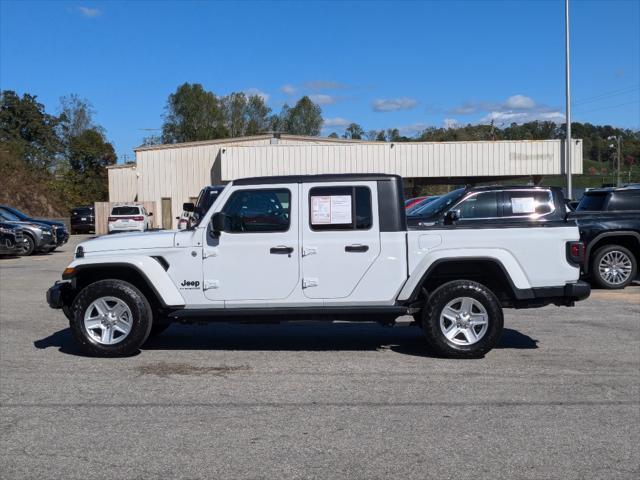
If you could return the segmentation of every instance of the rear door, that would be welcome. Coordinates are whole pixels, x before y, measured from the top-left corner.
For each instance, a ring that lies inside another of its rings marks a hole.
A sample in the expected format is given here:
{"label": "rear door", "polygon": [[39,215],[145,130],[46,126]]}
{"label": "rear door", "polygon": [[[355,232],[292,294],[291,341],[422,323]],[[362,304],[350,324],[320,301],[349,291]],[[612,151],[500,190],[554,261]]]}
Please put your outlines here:
{"label": "rear door", "polygon": [[380,253],[380,240],[377,203],[377,182],[354,182],[349,184],[340,182],[333,184],[303,184],[301,197],[302,258],[303,290],[305,297],[315,299],[329,299],[346,298],[352,293]]}

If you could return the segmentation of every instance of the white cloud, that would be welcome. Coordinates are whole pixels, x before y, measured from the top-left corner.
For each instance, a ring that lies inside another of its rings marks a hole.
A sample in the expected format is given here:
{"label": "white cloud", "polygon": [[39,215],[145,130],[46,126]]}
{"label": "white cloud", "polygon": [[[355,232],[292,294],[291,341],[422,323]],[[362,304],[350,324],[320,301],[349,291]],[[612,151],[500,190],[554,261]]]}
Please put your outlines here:
{"label": "white cloud", "polygon": [[325,94],[311,94],[313,95],[309,95],[309,97],[313,102],[318,104],[321,105],[328,105],[336,103],[338,101],[338,97],[333,96]]}
{"label": "white cloud", "polygon": [[390,99],[375,99],[372,105],[374,111],[379,112],[386,112],[404,110],[408,110],[414,108],[418,104],[417,100],[411,98],[403,97],[404,98]]}
{"label": "white cloud", "polygon": [[318,90],[337,89],[346,88],[346,85],[338,82],[333,81],[317,80],[312,81],[304,82],[304,87],[311,90]]}
{"label": "white cloud", "polygon": [[293,85],[289,84],[286,84],[281,87],[281,92],[287,95],[293,95],[298,90]]}
{"label": "white cloud", "polygon": [[269,101],[270,95],[256,88],[249,88],[244,91],[245,95],[250,96],[254,96],[256,95],[262,98],[262,100],[266,103]]}
{"label": "white cloud", "polygon": [[445,118],[443,121],[443,127],[447,129],[453,128],[457,128],[459,125],[458,121],[456,119],[450,118]]}
{"label": "white cloud", "polygon": [[505,107],[512,109],[521,109],[525,110],[527,109],[531,109],[535,107],[535,102],[529,97],[523,95],[517,94],[519,95],[514,95],[508,98],[505,103]]}
{"label": "white cloud", "polygon": [[479,105],[475,103],[470,101],[466,101],[461,105],[450,110],[449,112],[456,115],[469,115],[475,113],[479,110]]}
{"label": "white cloud", "polygon": [[352,123],[351,121],[341,117],[337,117],[333,118],[328,118],[324,119],[323,126],[324,128],[333,127],[345,127]]}
{"label": "white cloud", "polygon": [[92,8],[83,6],[79,6],[78,11],[84,16],[90,18],[99,17],[102,13],[102,11],[96,8]]}

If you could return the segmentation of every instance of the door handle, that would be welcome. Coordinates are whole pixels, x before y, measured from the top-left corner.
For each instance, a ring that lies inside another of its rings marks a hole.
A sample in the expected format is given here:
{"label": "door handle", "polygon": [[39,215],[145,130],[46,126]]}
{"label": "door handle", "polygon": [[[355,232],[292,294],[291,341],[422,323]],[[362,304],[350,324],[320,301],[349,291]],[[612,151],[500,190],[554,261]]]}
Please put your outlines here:
{"label": "door handle", "polygon": [[294,251],[293,247],[282,246],[278,246],[276,247],[271,247],[270,250],[270,254],[283,254],[292,255],[290,254]]}
{"label": "door handle", "polygon": [[345,251],[348,252],[367,252],[370,246],[366,245],[362,245],[358,244],[356,245],[349,245],[345,246]]}

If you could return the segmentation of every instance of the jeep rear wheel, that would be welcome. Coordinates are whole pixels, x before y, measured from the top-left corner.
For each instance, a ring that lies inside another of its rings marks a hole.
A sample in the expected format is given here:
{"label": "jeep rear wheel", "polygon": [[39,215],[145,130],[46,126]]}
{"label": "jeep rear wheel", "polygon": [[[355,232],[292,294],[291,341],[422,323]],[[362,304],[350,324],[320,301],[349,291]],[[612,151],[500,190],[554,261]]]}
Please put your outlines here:
{"label": "jeep rear wheel", "polygon": [[499,340],[503,329],[503,315],[501,305],[491,290],[479,283],[465,280],[459,280],[446,283],[434,291],[427,301],[422,314],[422,328],[428,344],[437,353],[443,356],[457,358],[472,358],[481,357],[493,348]]}
{"label": "jeep rear wheel", "polygon": [[102,280],[86,286],[74,300],[71,310],[70,326],[75,337],[84,352],[90,355],[108,357],[126,356],[136,353],[149,335],[153,320],[151,307],[142,293],[134,286],[122,280]]}

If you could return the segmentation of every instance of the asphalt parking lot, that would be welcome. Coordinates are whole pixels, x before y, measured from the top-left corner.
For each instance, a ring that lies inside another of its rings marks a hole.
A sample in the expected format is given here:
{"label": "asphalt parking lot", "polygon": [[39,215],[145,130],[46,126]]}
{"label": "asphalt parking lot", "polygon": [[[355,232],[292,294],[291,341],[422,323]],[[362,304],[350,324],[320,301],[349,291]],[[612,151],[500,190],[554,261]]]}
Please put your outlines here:
{"label": "asphalt parking lot", "polygon": [[134,357],[118,359],[89,358],[78,355],[62,312],[49,309],[43,296],[71,258],[77,236],[55,254],[0,260],[0,478],[128,479],[273,478],[563,478],[638,478],[640,471],[640,284],[619,292],[599,291],[575,307],[506,311],[504,335],[500,346],[481,360],[456,361],[430,357],[416,327],[384,327],[372,324],[291,324],[256,326],[173,326]]}

